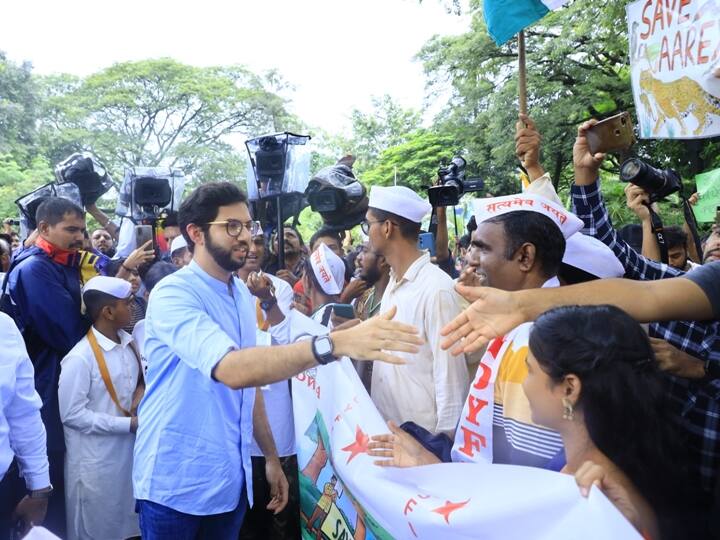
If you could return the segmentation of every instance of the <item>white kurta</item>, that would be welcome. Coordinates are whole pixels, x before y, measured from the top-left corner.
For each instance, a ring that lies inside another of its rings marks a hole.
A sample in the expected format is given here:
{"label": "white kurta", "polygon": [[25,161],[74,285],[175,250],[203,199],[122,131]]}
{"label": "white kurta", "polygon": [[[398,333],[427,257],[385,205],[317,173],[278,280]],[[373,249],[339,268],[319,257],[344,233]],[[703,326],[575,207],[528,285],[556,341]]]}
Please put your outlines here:
{"label": "white kurta", "polygon": [[[122,415],[108,393],[86,336],[62,359],[59,383],[59,404],[66,446],[65,465],[65,491],[68,540],[83,539],[112,540],[140,536],[138,517],[134,510],[132,483],[133,451],[135,435],[130,432],[130,418]],[[133,337],[120,330],[121,343],[117,344],[92,328],[101,349],[119,401],[126,410],[130,409],[139,374],[137,361],[129,345]]]}
{"label": "white kurta", "polygon": [[460,298],[454,290],[454,282],[444,271],[431,263],[429,253],[425,252],[408,269],[399,283],[393,273],[382,299],[381,312],[386,312],[393,306],[398,307],[394,320],[416,326],[425,342],[417,354],[392,353],[405,359],[407,363],[402,366],[375,361],[372,374],[371,395],[376,406],[385,419],[400,423],[412,421],[433,433],[454,433],[469,387],[469,376],[464,355],[454,356],[440,348],[441,339],[440,330],[461,312]]}

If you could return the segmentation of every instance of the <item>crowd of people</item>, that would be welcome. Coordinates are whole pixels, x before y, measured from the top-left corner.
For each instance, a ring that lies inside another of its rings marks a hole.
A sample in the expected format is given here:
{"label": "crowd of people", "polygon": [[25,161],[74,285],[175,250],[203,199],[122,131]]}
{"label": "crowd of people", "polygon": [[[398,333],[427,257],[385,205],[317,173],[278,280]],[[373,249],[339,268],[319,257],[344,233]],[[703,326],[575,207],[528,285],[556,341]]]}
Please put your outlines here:
{"label": "crowd of people", "polygon": [[[698,254],[682,228],[666,228],[670,264],[663,264],[649,216],[650,193],[629,183],[626,202],[639,218],[643,241],[633,246],[614,228],[599,188],[600,168],[605,156],[590,152],[586,134],[595,121],[580,125],[573,152],[572,208],[565,209],[540,161],[541,136],[531,119],[521,115],[516,128],[516,153],[531,182],[524,191],[504,197],[476,197],[466,234],[449,246],[445,213],[405,186],[371,186],[367,212],[355,235],[325,226],[307,239],[290,223],[271,229],[253,218],[246,194],[233,182],[203,183],[185,197],[178,212],[164,217],[159,241],[128,247],[119,243],[120,227],[93,204],[83,209],[61,197],[45,199],[36,211],[37,230],[20,240],[8,220],[0,237],[0,267],[3,277],[0,323],[0,538],[20,537],[37,524],[67,539],[300,538],[302,524],[319,539],[324,508],[302,518],[290,377],[348,356],[389,430],[372,436],[369,448],[377,467],[410,467],[445,462],[496,463],[543,468],[574,476],[584,497],[596,485],[646,539],[719,537],[720,480],[720,226],[714,226]],[[437,220],[434,256],[419,247],[420,228],[434,210]],[[306,319],[327,328],[326,335],[308,336]],[[86,211],[102,226],[87,232]]]}

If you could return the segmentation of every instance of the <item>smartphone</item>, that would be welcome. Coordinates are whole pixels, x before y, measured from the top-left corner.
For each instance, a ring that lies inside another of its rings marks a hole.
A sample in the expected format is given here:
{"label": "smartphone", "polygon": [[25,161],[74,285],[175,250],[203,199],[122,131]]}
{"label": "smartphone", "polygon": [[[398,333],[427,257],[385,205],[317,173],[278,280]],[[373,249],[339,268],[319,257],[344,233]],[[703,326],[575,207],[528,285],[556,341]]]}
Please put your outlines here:
{"label": "smartphone", "polygon": [[356,318],[353,306],[350,304],[341,304],[335,303],[332,307],[334,314],[339,317],[347,319],[352,319]]}
{"label": "smartphone", "polygon": [[153,241],[152,248],[154,251],[155,247],[155,243],[153,235],[153,230],[152,226],[148,225],[135,225],[135,233],[136,247],[138,248],[142,246],[146,243],[151,240]]}
{"label": "smartphone", "polygon": [[431,256],[436,256],[435,241],[433,233],[420,233],[418,241],[418,248],[421,250],[429,250]]}
{"label": "smartphone", "polygon": [[633,127],[632,118],[628,112],[621,113],[601,121],[587,131],[587,137],[590,150],[592,154],[625,151],[629,150],[636,141]]}

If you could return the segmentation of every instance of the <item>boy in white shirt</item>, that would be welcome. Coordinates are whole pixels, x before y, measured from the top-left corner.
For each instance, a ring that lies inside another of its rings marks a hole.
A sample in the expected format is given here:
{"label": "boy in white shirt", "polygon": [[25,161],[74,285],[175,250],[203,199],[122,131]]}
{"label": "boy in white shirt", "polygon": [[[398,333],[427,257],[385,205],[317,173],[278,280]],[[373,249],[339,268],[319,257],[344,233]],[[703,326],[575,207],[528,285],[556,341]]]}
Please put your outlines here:
{"label": "boy in white shirt", "polygon": [[144,382],[139,355],[131,336],[122,329],[131,320],[131,304],[133,300],[130,283],[122,279],[99,276],[88,281],[83,290],[83,301],[94,326],[62,360],[59,387],[60,416],[63,423],[66,448],[65,461],[65,490],[68,540],[87,539],[120,540],[140,535],[132,488],[133,449],[137,427],[137,406],[144,392]]}

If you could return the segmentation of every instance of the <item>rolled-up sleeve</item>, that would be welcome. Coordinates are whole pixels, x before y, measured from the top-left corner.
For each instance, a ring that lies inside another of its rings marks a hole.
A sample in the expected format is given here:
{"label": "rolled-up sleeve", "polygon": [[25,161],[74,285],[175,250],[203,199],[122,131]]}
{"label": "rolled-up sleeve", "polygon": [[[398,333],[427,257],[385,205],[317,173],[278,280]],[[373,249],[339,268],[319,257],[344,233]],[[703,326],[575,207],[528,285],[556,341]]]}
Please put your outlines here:
{"label": "rolled-up sleeve", "polygon": [[240,347],[207,313],[197,292],[193,291],[174,282],[161,283],[154,291],[148,308],[146,327],[146,344],[149,340],[157,339],[168,347],[180,360],[210,379],[214,368],[227,353]]}
{"label": "rolled-up sleeve", "polygon": [[87,359],[81,356],[72,354],[65,357],[62,361],[58,392],[60,416],[64,425],[86,434],[130,433],[131,418],[113,415],[91,410],[87,407],[90,400],[91,376],[91,367]]}
{"label": "rolled-up sleeve", "polygon": [[0,364],[10,375],[14,374],[14,383],[8,389],[11,393],[10,399],[2,409],[8,425],[9,444],[18,462],[28,489],[40,489],[50,485],[48,461],[46,451],[46,432],[41,419],[40,410],[42,402],[34,386],[34,371],[21,335],[10,318],[2,314],[0,321],[0,340],[4,349],[2,356],[4,360]]}

